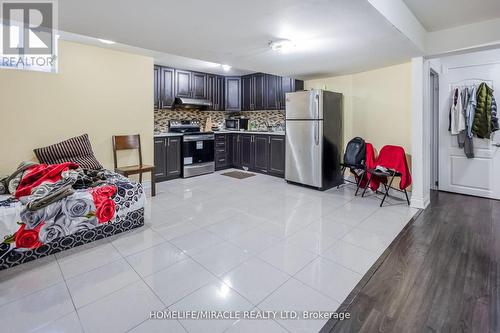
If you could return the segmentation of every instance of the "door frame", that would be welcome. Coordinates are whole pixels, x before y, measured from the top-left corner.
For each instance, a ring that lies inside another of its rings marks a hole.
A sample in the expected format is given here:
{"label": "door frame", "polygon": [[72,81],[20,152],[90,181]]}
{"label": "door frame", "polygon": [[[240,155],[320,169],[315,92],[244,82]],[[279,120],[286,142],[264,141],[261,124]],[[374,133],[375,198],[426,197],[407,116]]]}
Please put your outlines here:
{"label": "door frame", "polygon": [[430,120],[430,140],[431,144],[430,169],[430,188],[434,190],[439,190],[439,74],[434,69],[430,68],[429,100]]}

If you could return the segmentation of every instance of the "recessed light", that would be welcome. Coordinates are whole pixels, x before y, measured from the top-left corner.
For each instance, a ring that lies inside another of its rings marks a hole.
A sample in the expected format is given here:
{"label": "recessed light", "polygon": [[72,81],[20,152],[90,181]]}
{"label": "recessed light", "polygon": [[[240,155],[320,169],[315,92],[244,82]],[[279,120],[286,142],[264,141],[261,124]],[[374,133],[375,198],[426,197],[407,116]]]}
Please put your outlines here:
{"label": "recessed light", "polygon": [[291,40],[285,39],[280,39],[282,40],[278,40],[269,42],[269,47],[274,51],[280,52],[284,53],[289,52],[294,49],[296,45]]}
{"label": "recessed light", "polygon": [[230,70],[231,70],[232,67],[229,65],[224,64],[222,65],[221,66],[223,70],[223,71],[228,72]]}
{"label": "recessed light", "polygon": [[115,42],[110,40],[102,39],[98,39],[100,42],[106,44],[110,45],[115,44]]}

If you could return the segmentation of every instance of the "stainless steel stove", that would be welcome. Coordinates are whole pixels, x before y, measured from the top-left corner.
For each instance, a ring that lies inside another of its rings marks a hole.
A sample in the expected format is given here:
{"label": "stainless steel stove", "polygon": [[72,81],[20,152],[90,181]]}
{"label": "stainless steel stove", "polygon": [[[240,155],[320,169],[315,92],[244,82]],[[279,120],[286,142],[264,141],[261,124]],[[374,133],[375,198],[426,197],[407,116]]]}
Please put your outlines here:
{"label": "stainless steel stove", "polygon": [[183,178],[191,177],[204,174],[212,173],[215,171],[214,152],[214,136],[213,132],[202,132],[201,129],[200,123],[196,121],[184,120],[178,121],[169,121],[169,132],[183,133],[183,147],[182,151],[183,161]]}

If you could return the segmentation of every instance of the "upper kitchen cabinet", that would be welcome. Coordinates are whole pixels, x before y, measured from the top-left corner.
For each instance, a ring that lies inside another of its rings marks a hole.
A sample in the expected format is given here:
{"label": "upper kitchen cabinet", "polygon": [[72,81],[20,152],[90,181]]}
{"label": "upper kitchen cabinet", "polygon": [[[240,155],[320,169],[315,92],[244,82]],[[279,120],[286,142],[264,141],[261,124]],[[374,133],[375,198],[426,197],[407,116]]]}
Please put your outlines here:
{"label": "upper kitchen cabinet", "polygon": [[210,110],[221,111],[283,110],[285,106],[285,93],[302,90],[305,82],[290,78],[261,73],[252,74],[240,77],[226,77],[218,75],[176,69],[160,66],[154,66],[154,108],[172,108],[175,97],[203,99],[209,99],[212,103]]}
{"label": "upper kitchen cabinet", "polygon": [[159,107],[159,98],[160,94],[159,92],[160,88],[159,77],[160,68],[158,66],[154,66],[154,109],[158,109]]}
{"label": "upper kitchen cabinet", "polygon": [[176,91],[175,96],[178,97],[190,98],[207,99],[207,74],[182,70],[175,70],[175,81]]}
{"label": "upper kitchen cabinet", "polygon": [[280,108],[281,98],[280,94],[281,78],[275,75],[265,74],[265,110],[279,110]]}
{"label": "upper kitchen cabinet", "polygon": [[266,106],[265,103],[266,89],[266,85],[265,74],[259,73],[260,74],[255,74],[243,76],[241,80],[242,102],[242,111],[265,110]]}
{"label": "upper kitchen cabinet", "polygon": [[154,71],[154,95],[155,100],[154,104],[155,108],[171,108],[173,104],[175,95],[174,73],[174,69],[165,67],[155,66]]}
{"label": "upper kitchen cabinet", "polygon": [[248,75],[246,76],[242,76],[241,79],[241,83],[242,105],[242,110],[245,111],[252,110],[252,75]]}
{"label": "upper kitchen cabinet", "polygon": [[298,91],[300,91],[304,89],[304,81],[298,80],[292,78],[286,77],[281,77],[280,104],[280,109],[284,109],[285,107],[285,99],[286,93]]}
{"label": "upper kitchen cabinet", "polygon": [[225,111],[241,111],[241,77],[225,77]]}
{"label": "upper kitchen cabinet", "polygon": [[207,75],[203,73],[199,73],[193,72],[192,75],[192,98],[207,99]]}
{"label": "upper kitchen cabinet", "polygon": [[180,70],[175,70],[175,78],[176,94],[175,92],[176,97],[192,98],[192,73],[188,71]]}
{"label": "upper kitchen cabinet", "polygon": [[212,103],[211,110],[216,111],[223,111],[225,106],[224,103],[224,77],[216,75],[208,74],[206,82],[207,82],[207,97]]}

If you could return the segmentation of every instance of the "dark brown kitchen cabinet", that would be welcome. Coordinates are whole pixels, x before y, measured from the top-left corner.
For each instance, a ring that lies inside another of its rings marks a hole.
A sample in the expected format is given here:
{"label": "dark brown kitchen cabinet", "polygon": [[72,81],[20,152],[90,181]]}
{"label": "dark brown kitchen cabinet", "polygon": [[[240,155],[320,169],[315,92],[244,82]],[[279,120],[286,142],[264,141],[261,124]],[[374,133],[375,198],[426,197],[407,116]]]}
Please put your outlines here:
{"label": "dark brown kitchen cabinet", "polygon": [[160,88],[160,83],[159,79],[160,75],[160,67],[156,66],[154,66],[154,109],[159,109],[159,105],[160,93],[159,94]]}
{"label": "dark brown kitchen cabinet", "polygon": [[270,137],[267,135],[254,135],[254,166],[253,164],[254,169],[260,172],[264,173],[268,173],[269,165],[269,149]]}
{"label": "dark brown kitchen cabinet", "polygon": [[157,109],[167,108],[171,108],[173,104],[175,95],[174,73],[174,69],[160,66],[154,66],[154,108]]}
{"label": "dark brown kitchen cabinet", "polygon": [[215,75],[207,74],[207,98],[212,102],[212,106],[210,109],[214,111],[223,111],[225,106],[224,103],[224,77]]}
{"label": "dark brown kitchen cabinet", "polygon": [[248,134],[241,134],[241,140],[240,145],[241,153],[241,165],[242,167],[246,167],[250,169],[254,169],[254,156],[255,158],[253,139],[254,141],[254,135]]}
{"label": "dark brown kitchen cabinet", "polygon": [[241,111],[241,77],[225,77],[225,111]]}
{"label": "dark brown kitchen cabinet", "polygon": [[246,75],[248,76],[243,76],[241,79],[241,86],[242,104],[241,106],[243,111],[253,110],[252,109],[252,88],[253,76],[251,75]]}
{"label": "dark brown kitchen cabinet", "polygon": [[229,149],[230,143],[229,145],[228,139],[229,135],[223,134],[215,134],[215,169],[218,170],[226,169],[230,166],[229,161]]}
{"label": "dark brown kitchen cabinet", "polygon": [[242,166],[241,161],[241,134],[231,134],[231,161],[233,166],[236,167],[240,167]]}
{"label": "dark brown kitchen cabinet", "polygon": [[191,81],[192,79],[192,98],[205,99],[208,97],[207,94],[207,75],[203,73],[200,73],[194,72],[193,71]]}
{"label": "dark brown kitchen cabinet", "polygon": [[260,110],[264,110],[266,106],[265,107],[266,85],[265,74],[258,73],[260,74],[255,74],[243,76],[241,81],[242,99],[242,110],[245,111]]}
{"label": "dark brown kitchen cabinet", "polygon": [[265,95],[264,99],[265,103],[265,110],[276,110],[280,109],[280,94],[279,94],[281,82],[280,77],[274,75],[266,74],[265,77]]}
{"label": "dark brown kitchen cabinet", "polygon": [[192,98],[192,73],[189,71],[179,70],[175,70],[175,88],[176,86],[175,93],[176,97]]}
{"label": "dark brown kitchen cabinet", "polygon": [[281,77],[280,88],[280,90],[279,95],[280,93],[279,109],[284,110],[285,108],[286,102],[285,97],[286,99],[286,93],[298,91],[300,91],[304,89],[304,81],[298,80],[288,77]]}
{"label": "dark brown kitchen cabinet", "polygon": [[159,182],[180,177],[181,173],[181,157],[182,137],[178,136],[173,137],[163,137],[154,139],[154,152],[155,174],[155,180]]}
{"label": "dark brown kitchen cabinet", "polygon": [[284,177],[285,167],[285,136],[260,134],[240,133],[222,134],[218,133],[215,138],[216,152],[216,170],[233,167],[236,168],[247,168],[252,171],[268,174],[280,177]]}
{"label": "dark brown kitchen cabinet", "polygon": [[166,162],[166,138],[154,138],[154,155],[155,175],[155,179],[158,183],[158,181],[166,180],[167,175]]}
{"label": "dark brown kitchen cabinet", "polygon": [[240,146],[241,166],[253,170],[263,173],[268,173],[269,148],[269,136],[265,135],[241,134]]}
{"label": "dark brown kitchen cabinet", "polygon": [[265,97],[266,99],[266,91],[267,87],[266,85],[265,74],[255,74],[254,77],[254,82],[253,87],[254,85],[253,99],[254,97],[253,104],[253,110],[265,110],[266,106]]}
{"label": "dark brown kitchen cabinet", "polygon": [[280,177],[284,177],[285,171],[285,136],[281,136],[271,135],[269,138],[269,162],[268,168],[269,174]]}

